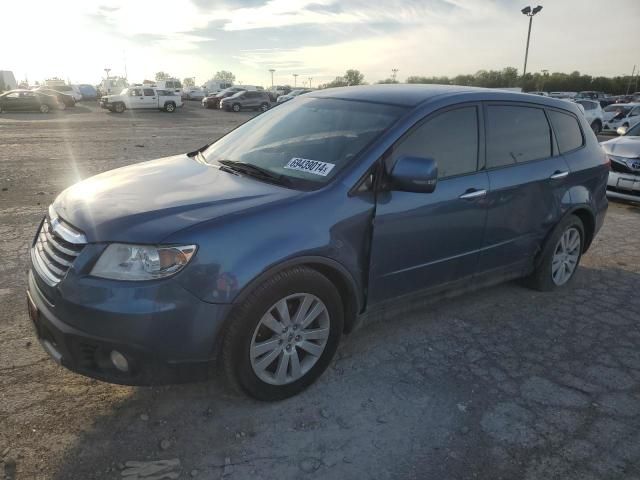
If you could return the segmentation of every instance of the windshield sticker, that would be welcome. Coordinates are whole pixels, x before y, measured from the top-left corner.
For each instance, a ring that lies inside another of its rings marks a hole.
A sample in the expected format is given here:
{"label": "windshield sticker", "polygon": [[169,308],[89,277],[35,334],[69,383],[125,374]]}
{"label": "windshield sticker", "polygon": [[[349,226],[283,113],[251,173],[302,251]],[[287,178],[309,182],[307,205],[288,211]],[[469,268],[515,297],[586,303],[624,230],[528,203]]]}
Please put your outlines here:
{"label": "windshield sticker", "polygon": [[283,168],[300,171],[322,176],[327,176],[335,166],[334,164],[313,160],[293,157]]}

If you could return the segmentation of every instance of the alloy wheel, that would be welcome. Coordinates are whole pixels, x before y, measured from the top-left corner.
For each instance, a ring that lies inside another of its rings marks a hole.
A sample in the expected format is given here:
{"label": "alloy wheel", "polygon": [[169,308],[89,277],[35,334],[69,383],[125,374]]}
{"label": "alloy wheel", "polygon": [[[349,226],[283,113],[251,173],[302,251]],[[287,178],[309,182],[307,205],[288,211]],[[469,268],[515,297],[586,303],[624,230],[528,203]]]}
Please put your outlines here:
{"label": "alloy wheel", "polygon": [[252,370],[260,380],[273,385],[284,385],[292,383],[303,377],[317,363],[325,349],[330,333],[330,317],[325,304],[317,296],[307,293],[297,293],[281,299],[269,308],[260,320],[252,336],[249,353]]}
{"label": "alloy wheel", "polygon": [[563,285],[568,282],[574,273],[577,266],[580,255],[582,242],[579,230],[575,227],[571,227],[564,232],[557,243],[552,260],[552,264],[551,269],[553,282],[559,286]]}

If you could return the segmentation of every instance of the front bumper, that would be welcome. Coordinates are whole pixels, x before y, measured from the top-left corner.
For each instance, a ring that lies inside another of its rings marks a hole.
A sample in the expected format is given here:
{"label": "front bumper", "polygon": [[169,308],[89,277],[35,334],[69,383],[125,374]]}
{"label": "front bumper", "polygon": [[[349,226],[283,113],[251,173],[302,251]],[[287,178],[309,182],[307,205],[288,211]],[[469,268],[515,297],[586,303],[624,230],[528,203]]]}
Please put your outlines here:
{"label": "front bumper", "polygon": [[636,175],[628,173],[625,173],[610,171],[607,184],[607,196],[611,198],[616,198],[631,201],[640,202],[640,174]]}
{"label": "front bumper", "polygon": [[[27,292],[30,314],[39,341],[53,359],[68,369],[86,376],[113,383],[131,385],[151,385],[192,382],[208,378],[215,361],[224,319],[231,305],[205,303],[169,279],[152,286],[137,288],[126,281],[114,289],[113,282],[107,280],[101,288],[97,286],[95,278],[87,286],[80,281],[69,280],[73,287],[64,289],[65,280],[57,287],[50,287],[39,280],[36,273],[29,271]],[[125,356],[130,366],[127,372],[120,371],[111,363],[110,354],[115,350]],[[68,298],[59,292],[71,289],[74,293]]]}

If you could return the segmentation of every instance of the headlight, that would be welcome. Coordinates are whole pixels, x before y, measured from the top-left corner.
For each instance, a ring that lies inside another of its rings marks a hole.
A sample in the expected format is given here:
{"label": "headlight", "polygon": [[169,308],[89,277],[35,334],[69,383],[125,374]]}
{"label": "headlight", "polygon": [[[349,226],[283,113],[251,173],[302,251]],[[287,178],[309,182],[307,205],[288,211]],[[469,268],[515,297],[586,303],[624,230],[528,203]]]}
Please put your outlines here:
{"label": "headlight", "polygon": [[197,247],[193,245],[179,246],[158,246],[121,244],[116,243],[108,245],[93,268],[90,275],[110,279],[139,281],[156,279],[170,276],[178,272],[188,263],[195,253]]}

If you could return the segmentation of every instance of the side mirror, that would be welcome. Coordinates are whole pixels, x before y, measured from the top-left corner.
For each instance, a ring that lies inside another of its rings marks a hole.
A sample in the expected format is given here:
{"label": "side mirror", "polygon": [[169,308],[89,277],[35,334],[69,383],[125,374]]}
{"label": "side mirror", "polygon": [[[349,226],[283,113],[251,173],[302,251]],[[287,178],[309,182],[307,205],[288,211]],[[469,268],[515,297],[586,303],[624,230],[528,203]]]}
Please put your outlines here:
{"label": "side mirror", "polygon": [[419,193],[432,193],[436,188],[438,172],[437,163],[434,159],[410,156],[401,156],[396,162],[390,174],[391,188],[394,190]]}
{"label": "side mirror", "polygon": [[617,130],[616,129],[618,135],[622,136],[626,134],[627,132],[627,127],[621,126],[622,127],[618,127]]}

